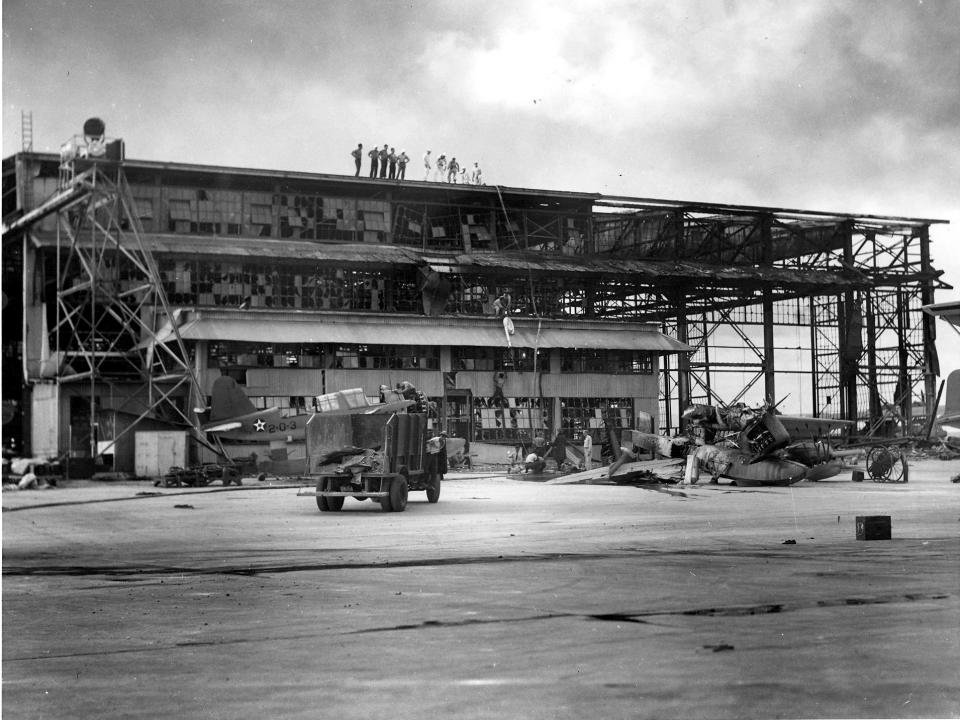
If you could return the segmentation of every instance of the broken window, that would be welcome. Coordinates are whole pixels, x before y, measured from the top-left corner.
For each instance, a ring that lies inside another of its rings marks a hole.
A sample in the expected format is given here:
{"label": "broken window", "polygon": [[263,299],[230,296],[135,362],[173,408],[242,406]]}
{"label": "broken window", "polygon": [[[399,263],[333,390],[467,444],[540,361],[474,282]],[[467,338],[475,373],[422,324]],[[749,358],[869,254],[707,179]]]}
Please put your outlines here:
{"label": "broken window", "polygon": [[495,442],[500,441],[522,442],[528,443],[538,434],[551,436],[552,398],[528,397],[501,397],[474,397],[474,440]]}
{"label": "broken window", "polygon": [[652,374],[654,366],[653,357],[649,352],[626,350],[578,349],[564,349],[561,353],[561,364],[560,371],[564,373],[636,374]]}
{"label": "broken window", "polygon": [[606,421],[618,428],[633,428],[634,403],[632,398],[560,398],[561,408],[561,429],[570,440],[582,440],[588,432],[595,441],[602,440]]}

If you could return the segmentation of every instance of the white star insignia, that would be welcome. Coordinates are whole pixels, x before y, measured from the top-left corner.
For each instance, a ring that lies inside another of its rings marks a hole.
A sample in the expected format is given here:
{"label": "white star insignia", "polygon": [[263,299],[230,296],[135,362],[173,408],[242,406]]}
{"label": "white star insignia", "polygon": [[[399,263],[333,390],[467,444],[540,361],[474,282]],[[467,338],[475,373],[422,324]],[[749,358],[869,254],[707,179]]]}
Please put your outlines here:
{"label": "white star insignia", "polygon": [[263,432],[265,428],[265,424],[263,420],[258,418],[258,419],[254,424],[257,432]]}

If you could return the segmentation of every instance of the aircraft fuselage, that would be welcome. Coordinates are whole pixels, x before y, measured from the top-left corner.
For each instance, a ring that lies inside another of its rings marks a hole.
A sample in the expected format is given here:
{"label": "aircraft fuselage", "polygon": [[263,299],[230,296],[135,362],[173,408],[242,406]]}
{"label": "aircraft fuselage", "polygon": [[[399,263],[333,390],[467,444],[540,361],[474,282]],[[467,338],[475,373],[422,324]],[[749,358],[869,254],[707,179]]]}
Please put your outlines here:
{"label": "aircraft fuselage", "polygon": [[279,441],[292,442],[303,442],[305,438],[305,427],[310,415],[306,413],[287,417],[283,417],[278,407],[262,411],[251,413],[239,417],[231,418],[231,426],[239,423],[239,427],[214,431],[222,441],[233,443],[266,443]]}

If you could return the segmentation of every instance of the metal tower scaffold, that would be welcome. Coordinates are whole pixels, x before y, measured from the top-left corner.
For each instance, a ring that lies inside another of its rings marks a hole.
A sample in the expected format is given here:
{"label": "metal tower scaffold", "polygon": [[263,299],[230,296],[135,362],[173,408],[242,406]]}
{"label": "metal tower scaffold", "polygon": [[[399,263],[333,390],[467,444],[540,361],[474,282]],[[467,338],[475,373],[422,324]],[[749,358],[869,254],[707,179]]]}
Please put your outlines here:
{"label": "metal tower scaffold", "polygon": [[[207,444],[190,409],[203,398],[187,349],[178,330],[180,311],[170,307],[155,259],[145,241],[121,162],[66,157],[61,160],[60,191],[37,209],[35,221],[52,211],[57,213],[56,312],[48,313],[50,358],[47,364],[58,385],[88,383],[89,442],[92,458],[109,451],[121,436],[145,417],[161,418],[191,427],[200,441]],[[101,443],[98,419],[98,397],[112,392],[113,383],[141,383],[138,391],[120,393],[121,404],[115,408],[138,416],[125,430],[110,432],[107,440]],[[186,407],[182,399],[184,387],[188,388]]]}

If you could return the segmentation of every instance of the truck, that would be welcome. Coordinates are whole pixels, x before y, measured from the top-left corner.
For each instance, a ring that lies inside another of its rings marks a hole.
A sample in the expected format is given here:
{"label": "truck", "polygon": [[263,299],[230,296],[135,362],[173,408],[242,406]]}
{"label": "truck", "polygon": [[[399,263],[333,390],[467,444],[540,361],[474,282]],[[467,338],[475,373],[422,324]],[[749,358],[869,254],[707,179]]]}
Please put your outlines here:
{"label": "truck", "polygon": [[306,423],[306,449],[307,475],[312,484],[300,488],[298,495],[315,497],[320,512],[336,512],[342,510],[346,497],[379,503],[383,512],[401,512],[406,509],[409,491],[425,491],[429,503],[438,503],[442,479],[447,470],[444,436],[430,437],[427,427],[427,415],[422,413],[382,413],[333,415],[316,412]]}

